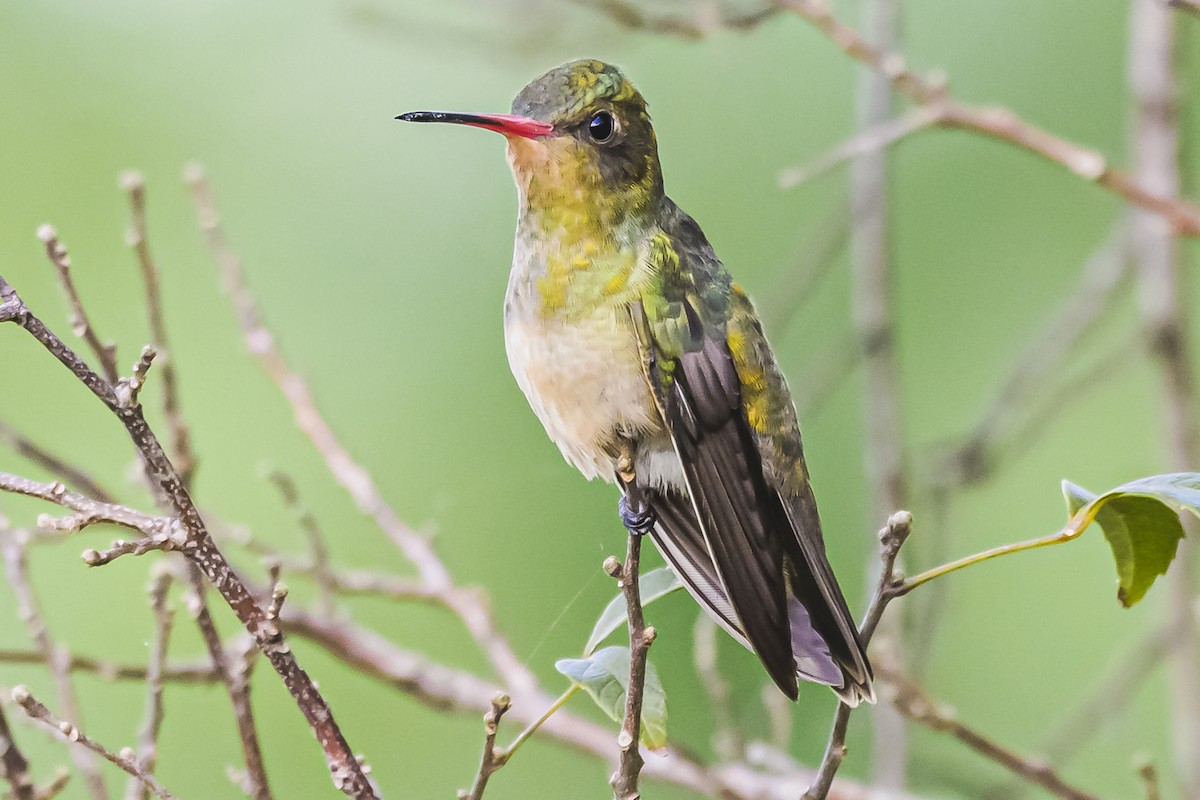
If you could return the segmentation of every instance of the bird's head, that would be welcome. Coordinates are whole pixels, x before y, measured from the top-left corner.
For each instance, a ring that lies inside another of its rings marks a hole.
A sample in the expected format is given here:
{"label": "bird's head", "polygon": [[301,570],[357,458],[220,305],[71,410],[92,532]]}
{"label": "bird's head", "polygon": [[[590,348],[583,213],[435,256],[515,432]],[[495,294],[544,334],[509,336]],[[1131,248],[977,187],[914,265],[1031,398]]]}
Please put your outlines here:
{"label": "bird's head", "polygon": [[447,112],[410,112],[397,118],[415,122],[440,122],[467,125],[500,132],[507,138],[509,159],[525,211],[539,212],[592,213],[607,217],[609,224],[620,219],[651,212],[662,195],[662,180],[655,137],[644,98],[616,67],[596,60],[577,60],[551,70],[531,82],[515,97],[510,114],[470,114]]}

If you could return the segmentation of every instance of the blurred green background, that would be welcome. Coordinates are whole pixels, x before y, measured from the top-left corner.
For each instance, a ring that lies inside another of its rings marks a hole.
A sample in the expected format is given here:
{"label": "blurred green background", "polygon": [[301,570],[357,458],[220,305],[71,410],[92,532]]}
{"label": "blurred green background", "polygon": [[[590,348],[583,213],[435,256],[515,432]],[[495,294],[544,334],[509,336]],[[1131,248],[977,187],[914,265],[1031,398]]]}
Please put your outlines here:
{"label": "blurred green background", "polygon": [[[185,408],[200,459],[196,496],[205,509],[281,547],[301,550],[303,538],[261,475],[263,463],[291,471],[325,529],[337,564],[409,572],[406,563],[331,481],[276,390],[248,358],[195,221],[181,171],[192,160],[206,165],[232,245],[287,357],[309,380],[324,414],[406,520],[431,532],[456,578],[485,586],[517,652],[551,689],[562,685],[553,660],[577,653],[613,588],[598,565],[624,546],[612,488],[584,483],[551,446],[508,373],[499,323],[516,209],[501,138],[475,130],[404,127],[391,117],[414,108],[503,111],[523,84],[554,64],[585,54],[621,64],[652,104],[669,194],[698,220],[737,279],[762,300],[777,353],[798,395],[811,390],[818,366],[851,328],[845,255],[785,325],[775,301],[795,280],[806,249],[846,194],[844,169],[785,193],[776,184],[780,169],[808,162],[852,133],[857,66],[801,20],[781,15],[748,34],[717,33],[697,43],[624,31],[591,10],[543,0],[295,4],[268,2],[111,0],[105,3],[4,3],[0,14],[0,269],[38,313],[66,334],[65,307],[33,231],[51,221],[72,251],[77,282],[103,336],[117,340],[126,370],[147,337],[135,262],[123,240],[129,214],[117,175],[137,168],[148,181],[150,240],[160,266]],[[1061,477],[1098,490],[1166,468],[1156,373],[1118,343],[1136,334],[1133,301],[1119,303],[1086,353],[1110,361],[1111,378],[1080,393],[988,483],[952,496],[940,545],[921,524],[936,513],[922,487],[937,446],[969,431],[1040,324],[1076,286],[1084,259],[1103,239],[1122,205],[1058,167],[966,134],[926,132],[894,149],[891,188],[906,434],[916,484],[910,566],[1052,531],[1064,520]],[[1163,591],[1128,612],[1116,604],[1111,556],[1097,532],[1070,546],[1002,560],[947,579],[936,596],[943,622],[924,657],[928,690],[1002,743],[1033,753],[1108,666],[1164,617]],[[1114,0],[908,0],[903,49],[916,69],[944,69],[958,98],[1008,106],[1035,123],[1125,162],[1129,100],[1125,76],[1128,5]],[[350,672],[301,641],[293,644],[388,797],[450,797],[473,776],[480,747],[478,719],[445,716]],[[83,464],[131,502],[144,504],[121,427],[16,327],[0,328],[0,418]],[[99,530],[33,553],[33,572],[52,632],[75,652],[121,660],[144,659],[152,629],[143,589],[151,558],[88,571],[76,555],[113,535]],[[853,607],[865,605],[865,563],[881,522],[864,513],[860,378],[856,372],[801,421],[833,562]],[[236,796],[223,771],[239,757],[226,700],[218,688],[170,688],[159,777],[185,798]],[[1133,756],[1144,753],[1169,773],[1166,686],[1158,667],[1064,767],[1066,776],[1109,797],[1137,795]],[[257,711],[276,797],[334,797],[318,748],[275,676],[263,666],[255,677]],[[651,609],[660,637],[652,654],[667,687],[673,740],[709,755],[712,718],[691,664],[692,600],[678,594]],[[536,740],[493,780],[488,797],[606,797],[610,766]],[[358,600],[355,617],[404,645],[487,675],[482,658],[454,619],[427,609]],[[1004,776],[948,738],[913,730],[912,788],[933,797],[979,797]],[[80,678],[85,730],[114,747],[132,743],[142,712],[142,686]],[[720,655],[748,736],[766,736],[761,670],[752,655],[723,640]],[[821,687],[805,687],[794,714],[793,755],[809,765],[819,760],[835,698]],[[42,731],[21,723],[16,735],[42,781],[69,758]],[[854,716],[845,775],[867,775],[868,711]],[[0,648],[28,646],[10,594],[0,591]],[[26,683],[54,706],[50,683],[40,668],[0,665],[0,684]],[[0,512],[27,526],[44,507],[0,496]],[[202,651],[182,614],[172,652],[184,658]],[[0,469],[47,477],[3,448]],[[839,2],[834,9],[857,26],[859,3]],[[681,791],[650,785],[646,797],[684,798]],[[240,566],[261,579],[261,565],[239,555]],[[63,797],[86,796],[78,780]],[[929,612],[915,594],[909,613]],[[689,14],[689,2],[660,7]],[[572,707],[596,717],[582,697]]]}

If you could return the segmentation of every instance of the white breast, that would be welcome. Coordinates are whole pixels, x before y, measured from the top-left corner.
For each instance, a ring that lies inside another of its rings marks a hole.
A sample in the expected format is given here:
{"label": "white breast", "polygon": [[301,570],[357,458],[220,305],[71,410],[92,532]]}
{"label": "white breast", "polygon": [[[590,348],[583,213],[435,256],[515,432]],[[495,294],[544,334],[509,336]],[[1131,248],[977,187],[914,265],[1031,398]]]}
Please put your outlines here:
{"label": "white breast", "polygon": [[662,428],[641,368],[641,359],[626,308],[608,306],[587,317],[566,321],[534,315],[510,314],[505,323],[506,348],[511,369],[519,385],[552,440],[557,444],[566,459],[587,477],[613,481],[613,459],[605,449],[618,434],[637,439]]}

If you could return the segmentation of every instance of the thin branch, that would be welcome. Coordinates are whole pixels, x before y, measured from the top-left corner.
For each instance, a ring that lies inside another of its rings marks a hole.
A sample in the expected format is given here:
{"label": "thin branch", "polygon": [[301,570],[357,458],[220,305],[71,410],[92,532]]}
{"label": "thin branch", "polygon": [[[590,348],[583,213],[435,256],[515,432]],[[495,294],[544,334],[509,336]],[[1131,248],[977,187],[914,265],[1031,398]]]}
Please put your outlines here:
{"label": "thin branch", "polygon": [[[64,655],[50,635],[29,580],[27,558],[23,531],[7,530],[0,535],[0,548],[5,564],[6,579],[16,598],[18,615],[25,624],[29,636],[36,646],[53,679],[58,700],[71,722],[77,724],[82,720],[78,699]],[[97,800],[107,800],[108,794],[96,760],[84,751],[72,750],[72,759],[84,778],[91,796]]]}
{"label": "thin branch", "polygon": [[162,389],[162,408],[170,436],[173,460],[184,486],[190,488],[197,462],[191,446],[189,430],[181,411],[180,400],[174,354],[170,348],[161,295],[160,273],[151,253],[147,236],[145,184],[142,175],[136,172],[128,172],[121,176],[120,185],[129,194],[131,221],[126,240],[135,251],[143,284],[145,305],[152,344],[161,355],[160,378]]}
{"label": "thin branch", "polygon": [[118,767],[143,784],[154,796],[164,800],[174,800],[174,796],[162,787],[153,774],[141,767],[132,751],[127,748],[119,755],[82,733],[78,726],[66,720],[59,720],[23,686],[17,686],[11,690],[12,700],[20,706],[30,718],[40,722],[55,731],[68,742],[76,744]]}
{"label": "thin branch", "polygon": [[499,759],[495,743],[499,724],[503,716],[511,707],[511,701],[508,695],[498,691],[492,698],[490,710],[484,714],[485,739],[479,768],[470,792],[461,791],[457,794],[460,800],[481,800],[489,779],[505,762]]}
{"label": "thin branch", "polygon": [[44,244],[47,256],[54,267],[70,306],[69,324],[74,335],[83,339],[100,364],[102,373],[110,386],[116,384],[119,376],[116,363],[116,347],[113,343],[106,344],[101,341],[83,305],[71,275],[71,261],[67,248],[58,238],[55,229],[49,225],[43,225],[38,230],[38,236]]}
{"label": "thin branch", "polygon": [[57,478],[96,500],[109,503],[114,502],[114,496],[105,489],[87,472],[50,452],[25,436],[4,422],[0,420],[0,441],[31,462],[45,469]]}
{"label": "thin branch", "polygon": [[[152,582],[149,593],[155,620],[155,630],[147,670],[147,698],[143,724],[139,734],[136,761],[143,771],[152,773],[156,765],[159,736],[164,717],[163,700],[164,690],[163,675],[165,668],[169,640],[173,624],[173,612],[166,603],[173,579],[169,571],[160,570]],[[126,791],[126,800],[146,800],[150,792],[145,784],[135,779],[130,781]]]}
{"label": "thin branch", "polygon": [[605,562],[606,569],[618,582],[626,601],[630,648],[630,670],[623,723],[617,740],[619,750],[618,767],[611,780],[615,800],[637,800],[640,796],[638,788],[639,776],[644,765],[640,750],[641,716],[648,650],[656,635],[655,629],[645,625],[640,596],[639,579],[641,536],[630,532],[628,539],[627,554],[623,565],[611,558]]}
{"label": "thin branch", "polygon": [[944,711],[915,684],[899,673],[881,673],[894,687],[893,704],[906,717],[932,730],[950,735],[984,757],[1004,767],[1024,780],[1046,790],[1056,797],[1066,800],[1097,800],[1096,796],[1070,785],[1049,766],[1023,757],[957,720],[951,712]]}
{"label": "thin branch", "polygon": [[1008,143],[1061,165],[1082,179],[1100,186],[1131,204],[1166,219],[1179,234],[1192,237],[1200,236],[1200,208],[1191,201],[1141,183],[1129,174],[1110,165],[1101,153],[1066,140],[1030,124],[1008,109],[971,106],[955,101],[941,84],[923,78],[907,67],[902,56],[874,47],[855,31],[834,16],[825,0],[776,0],[779,6],[806,20],[849,56],[887,76],[893,87],[917,105],[938,107],[940,127],[966,131]]}
{"label": "thin branch", "polygon": [[220,592],[247,630],[252,634],[296,701],[326,755],[335,786],[348,795],[357,798],[376,798],[375,791],[337,725],[330,709],[306,672],[301,669],[292,652],[267,622],[263,611],[215,544],[195,504],[136,402],[128,403],[34,315],[7,281],[0,277],[0,320],[11,319],[24,329],[68,369],[120,420],[141,456],[148,475],[166,499],[186,534],[183,553]]}
{"label": "thin branch", "polygon": [[9,786],[13,800],[35,800],[36,790],[29,772],[29,764],[15,741],[2,706],[0,706],[0,779],[4,780]]}
{"label": "thin branch", "polygon": [[1145,800],[1160,800],[1161,796],[1158,774],[1157,770],[1152,762],[1146,760],[1137,766],[1138,775],[1143,785],[1144,794]]}
{"label": "thin branch", "polygon": [[[880,565],[877,588],[859,629],[861,640],[865,648],[869,644],[877,629],[884,612],[896,595],[895,590],[900,580],[896,572],[896,565],[901,548],[911,533],[913,516],[907,511],[898,511],[889,516],[886,526],[879,531],[880,551]],[[853,709],[844,703],[839,702],[824,756],[811,784],[801,800],[824,800],[828,797],[836,774],[847,752],[845,741],[850,714]]]}
{"label": "thin branch", "polygon": [[779,9],[769,4],[761,8],[745,10],[723,10],[718,3],[703,4],[699,13],[694,17],[667,15],[658,16],[646,13],[643,8],[629,0],[573,0],[576,4],[598,12],[620,27],[628,30],[693,40],[703,39],[718,31],[727,30],[743,32],[755,29],[779,13]]}

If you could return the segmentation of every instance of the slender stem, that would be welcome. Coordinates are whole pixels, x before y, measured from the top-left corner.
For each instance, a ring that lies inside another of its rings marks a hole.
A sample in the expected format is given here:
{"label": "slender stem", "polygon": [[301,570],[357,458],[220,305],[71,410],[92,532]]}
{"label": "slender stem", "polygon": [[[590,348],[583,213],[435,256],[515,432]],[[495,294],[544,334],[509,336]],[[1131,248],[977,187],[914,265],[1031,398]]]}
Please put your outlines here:
{"label": "slender stem", "polygon": [[[621,588],[626,599],[630,647],[630,670],[623,724],[617,740],[619,751],[618,767],[612,778],[615,800],[638,800],[640,796],[638,785],[639,776],[644,763],[640,751],[641,715],[648,649],[655,636],[654,628],[646,628],[640,598],[639,578],[641,535],[629,532],[626,559],[619,572]],[[631,485],[630,501],[637,504],[636,487]]]}
{"label": "slender stem", "polygon": [[499,691],[492,698],[490,710],[484,714],[485,738],[481,760],[472,788],[469,792],[459,792],[459,800],[481,800],[490,778],[504,763],[499,760],[495,742],[499,724],[503,716],[511,708],[511,701],[508,695]]}
{"label": "slender stem", "polygon": [[901,596],[930,581],[961,569],[998,557],[1071,541],[1079,536],[1085,526],[1068,526],[1049,536],[1001,546],[977,553],[931,569],[906,580],[893,590],[896,595]]}

